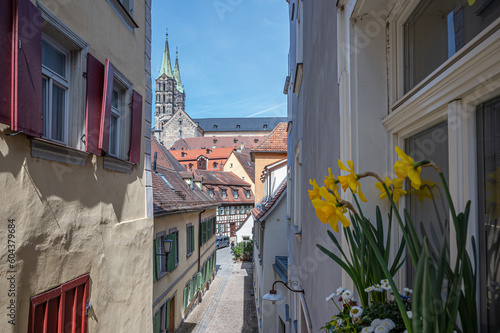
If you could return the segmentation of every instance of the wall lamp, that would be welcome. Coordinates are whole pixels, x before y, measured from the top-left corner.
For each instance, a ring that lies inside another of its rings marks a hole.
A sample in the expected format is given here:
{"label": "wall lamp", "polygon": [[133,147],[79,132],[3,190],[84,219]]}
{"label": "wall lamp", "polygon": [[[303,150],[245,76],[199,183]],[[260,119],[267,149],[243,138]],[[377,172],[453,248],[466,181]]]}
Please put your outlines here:
{"label": "wall lamp", "polygon": [[164,253],[158,253],[157,256],[166,256],[166,259],[168,259],[168,256],[171,251],[173,242],[173,240],[167,239],[166,238],[163,242],[163,247]]}
{"label": "wall lamp", "polygon": [[[281,283],[289,290],[293,292],[299,292],[303,294],[304,294],[304,290],[303,289],[301,290],[291,289],[288,285],[281,281],[275,281],[272,286],[272,288],[268,294],[264,295],[262,299],[265,300],[269,301],[273,304],[274,304],[278,301],[284,299],[284,296],[276,292],[275,285],[277,283]],[[297,285],[297,282],[293,283]]]}

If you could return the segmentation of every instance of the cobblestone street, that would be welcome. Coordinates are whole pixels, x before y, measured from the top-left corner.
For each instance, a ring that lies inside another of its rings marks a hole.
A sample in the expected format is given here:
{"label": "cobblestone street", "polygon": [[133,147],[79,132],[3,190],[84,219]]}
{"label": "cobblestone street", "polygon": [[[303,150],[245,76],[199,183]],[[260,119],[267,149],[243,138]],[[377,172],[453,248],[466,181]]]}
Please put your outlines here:
{"label": "cobblestone street", "polygon": [[252,266],[251,262],[233,262],[233,257],[230,248],[228,247],[217,250],[217,274],[209,289],[205,294],[202,301],[189,315],[179,330],[180,333],[201,333],[205,332],[210,333],[232,333],[236,332],[249,333],[258,332],[257,327],[257,319],[254,299],[250,294],[252,287]]}

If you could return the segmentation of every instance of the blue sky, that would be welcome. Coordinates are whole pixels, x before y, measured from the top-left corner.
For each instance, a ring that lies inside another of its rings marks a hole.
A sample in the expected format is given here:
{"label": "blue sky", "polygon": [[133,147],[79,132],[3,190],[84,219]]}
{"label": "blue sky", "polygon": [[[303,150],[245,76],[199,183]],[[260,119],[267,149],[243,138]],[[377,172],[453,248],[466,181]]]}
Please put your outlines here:
{"label": "blue sky", "polygon": [[179,58],[181,77],[186,93],[186,112],[193,118],[228,117],[263,117],[286,116],[286,97],[282,91],[287,73],[289,36],[288,7],[286,0],[152,0],[152,75],[154,80],[159,74],[164,46],[166,28],[168,28],[172,68],[175,63],[175,49],[179,47]]}

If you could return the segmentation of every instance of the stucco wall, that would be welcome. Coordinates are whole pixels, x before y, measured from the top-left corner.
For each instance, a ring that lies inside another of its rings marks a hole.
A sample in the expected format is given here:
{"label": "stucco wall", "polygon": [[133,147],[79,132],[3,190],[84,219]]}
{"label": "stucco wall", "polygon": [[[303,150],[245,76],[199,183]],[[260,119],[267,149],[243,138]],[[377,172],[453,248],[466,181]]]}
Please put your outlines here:
{"label": "stucco wall", "polygon": [[255,169],[255,202],[257,203],[263,198],[264,194],[264,185],[260,179],[265,166],[269,165],[275,162],[283,159],[287,157],[287,154],[275,153],[254,153]]}
{"label": "stucco wall", "polygon": [[234,154],[231,154],[224,165],[224,170],[222,170],[227,172],[231,171],[232,172],[250,184],[251,184],[251,187],[252,193],[255,193],[255,185],[251,180],[249,176],[239,161],[235,156]]}
{"label": "stucco wall", "polygon": [[[301,234],[297,235],[290,226],[288,230],[290,263],[289,270],[289,278],[298,281],[301,287],[305,289],[305,297],[312,323],[312,332],[317,332],[322,325],[336,313],[332,304],[328,305],[324,302],[325,297],[342,284],[342,274],[339,266],[317,249],[316,244],[321,244],[332,249],[332,244],[326,233],[330,227],[321,223],[317,218],[313,207],[308,197],[306,190],[310,188],[309,179],[316,179],[320,185],[330,166],[334,174],[338,174],[337,160],[340,156],[339,134],[340,128],[338,107],[337,58],[337,11],[335,2],[321,0],[313,2],[303,2],[302,21],[304,25],[303,37],[303,78],[299,96],[290,91],[289,120],[293,120],[292,132],[288,139],[288,148],[289,164],[292,168],[291,173],[293,180],[295,152],[301,139],[302,166],[299,179],[302,190],[296,193],[297,184],[293,182],[287,186],[288,194],[292,196],[290,212],[294,212],[294,196],[302,204],[297,216],[292,216],[292,220],[299,220],[302,225]],[[296,19],[291,23],[291,46],[290,53],[295,60],[295,46],[296,40],[295,29]],[[299,327],[305,327],[300,314],[302,310],[292,307],[291,312],[293,316],[292,320],[298,319]],[[295,62],[290,64],[293,69],[291,75],[293,79],[295,71]]]}
{"label": "stucco wall", "polygon": [[[262,265],[259,264],[258,255],[256,259],[256,266],[259,266],[256,272],[259,287],[258,291],[260,300],[270,291],[275,280],[275,272],[273,266],[276,256],[288,256],[288,247],[286,233],[287,224],[286,219],[286,193],[281,198],[275,205],[270,213],[264,219],[265,223],[263,243],[258,250],[261,255]],[[260,318],[262,321],[262,332],[276,332],[276,308],[269,302],[265,301],[261,301],[262,307],[260,314]]]}
{"label": "stucco wall", "polygon": [[[16,270],[16,326],[9,325],[6,320],[0,321],[0,332],[27,332],[30,298],[87,273],[91,274],[89,300],[93,307],[88,313],[88,332],[135,331],[152,330],[151,309],[152,287],[152,219],[147,219],[144,158],[141,158],[141,164],[133,167],[130,174],[103,169],[103,157],[88,155],[84,166],[55,162],[31,157],[30,139],[23,134],[9,137],[9,126],[0,123],[0,181],[2,188],[0,195],[0,216],[4,221],[15,218]],[[65,1],[39,0],[42,4],[75,33],[90,45],[90,52],[103,64],[107,57],[123,75],[133,83],[133,88],[147,100],[145,63],[146,1],[135,0],[135,17],[139,27],[132,33],[119,18],[107,2]],[[6,290],[7,254],[4,250],[0,255],[0,275],[2,290]],[[0,304],[9,304],[8,292],[1,292]],[[0,240],[6,245],[6,228],[0,228]],[[145,144],[141,142],[141,151],[145,153]]]}
{"label": "stucco wall", "polygon": [[[179,235],[179,262],[177,267],[173,271],[168,272],[155,283],[153,287],[153,314],[170,298],[175,294],[175,327],[178,327],[185,315],[183,305],[183,291],[186,284],[199,271],[198,264],[198,258],[199,252],[201,256],[199,265],[200,269],[209,256],[215,251],[215,234],[199,249],[198,245],[199,235],[199,211],[192,213],[187,213],[171,215],[155,218],[154,233],[154,238],[159,233],[164,231],[168,234],[170,229],[177,228]],[[194,252],[189,256],[187,256],[186,239],[187,236],[186,225],[191,224],[194,226],[194,237],[195,245]],[[201,214],[202,221],[207,218],[214,216],[217,208],[207,209],[203,214]]]}

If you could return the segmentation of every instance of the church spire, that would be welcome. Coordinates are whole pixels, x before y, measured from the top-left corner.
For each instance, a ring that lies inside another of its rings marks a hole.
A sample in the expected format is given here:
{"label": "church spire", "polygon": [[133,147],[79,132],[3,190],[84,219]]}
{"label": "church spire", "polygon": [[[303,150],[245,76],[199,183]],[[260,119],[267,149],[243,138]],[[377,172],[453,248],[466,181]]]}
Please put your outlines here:
{"label": "church spire", "polygon": [[169,77],[173,77],[170,55],[169,51],[168,36],[168,29],[167,29],[165,45],[163,56],[162,67],[161,65],[160,75],[165,74]]}
{"label": "church spire", "polygon": [[180,71],[179,66],[178,53],[178,49],[176,49],[176,57],[174,73],[174,77],[176,81],[177,85],[177,90],[182,93],[184,92],[183,87],[181,81]]}

